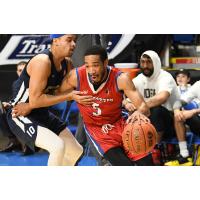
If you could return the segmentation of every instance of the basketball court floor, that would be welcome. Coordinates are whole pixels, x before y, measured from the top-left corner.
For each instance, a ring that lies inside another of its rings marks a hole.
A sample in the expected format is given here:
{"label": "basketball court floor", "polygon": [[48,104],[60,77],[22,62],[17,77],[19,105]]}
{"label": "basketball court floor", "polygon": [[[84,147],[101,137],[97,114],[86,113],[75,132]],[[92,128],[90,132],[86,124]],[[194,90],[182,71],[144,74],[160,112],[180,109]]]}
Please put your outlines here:
{"label": "basketball court floor", "polygon": [[[32,155],[25,156],[21,154],[23,153],[17,152],[3,152],[5,153],[0,153],[0,166],[47,166],[48,154],[49,153],[43,152],[39,152]],[[97,162],[95,158],[90,156],[84,156],[80,161],[78,164],[78,166],[97,166]]]}

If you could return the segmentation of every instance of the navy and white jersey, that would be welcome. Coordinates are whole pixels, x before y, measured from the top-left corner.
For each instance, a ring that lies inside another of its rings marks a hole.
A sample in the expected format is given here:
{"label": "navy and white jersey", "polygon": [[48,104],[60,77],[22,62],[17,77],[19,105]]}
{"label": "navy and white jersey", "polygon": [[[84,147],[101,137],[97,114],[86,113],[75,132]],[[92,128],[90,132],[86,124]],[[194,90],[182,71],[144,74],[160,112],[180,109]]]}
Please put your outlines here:
{"label": "navy and white jersey", "polygon": [[[53,61],[53,56],[50,50],[48,49],[47,49],[42,52],[39,54],[44,54],[48,55],[51,62],[51,73],[48,79],[46,88],[45,89],[45,93],[48,94],[52,94],[53,91],[59,87],[64,77],[67,72],[67,61],[65,60],[64,59],[61,63],[62,67],[61,71],[58,72]],[[27,64],[24,69],[22,73],[15,83],[15,87],[13,91],[11,103],[13,106],[21,102],[29,102],[29,83],[30,77],[27,72]]]}
{"label": "navy and white jersey", "polygon": [[[7,114],[7,121],[11,131],[22,143],[27,145],[34,151],[35,142],[39,128],[43,127],[53,132],[59,136],[60,132],[66,128],[66,122],[64,122],[52,113],[45,107],[41,108],[33,109],[30,114],[24,117],[20,116],[13,119],[12,112],[12,108],[8,109]],[[13,106],[21,102],[29,102],[29,82],[30,78],[27,72],[27,65],[18,79],[15,83],[13,94],[13,98],[11,102]],[[67,64],[65,60],[61,63],[62,67],[61,71],[57,73],[53,60],[53,54],[48,50],[46,50],[40,54],[47,54],[51,62],[51,73],[48,79],[47,85],[45,89],[45,94],[50,94],[54,90],[59,87],[64,77],[67,72]]]}

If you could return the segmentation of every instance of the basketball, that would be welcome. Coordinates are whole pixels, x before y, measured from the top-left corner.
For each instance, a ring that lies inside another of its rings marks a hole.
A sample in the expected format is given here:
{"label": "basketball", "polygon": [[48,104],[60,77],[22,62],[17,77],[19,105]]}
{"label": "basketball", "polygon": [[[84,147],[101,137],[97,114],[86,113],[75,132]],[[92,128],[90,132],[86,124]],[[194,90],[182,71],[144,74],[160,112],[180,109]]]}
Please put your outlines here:
{"label": "basketball", "polygon": [[122,134],[122,138],[124,149],[134,155],[138,155],[148,153],[152,151],[156,143],[156,137],[157,133],[154,127],[151,123],[144,120],[137,120],[133,123],[130,123],[126,125]]}

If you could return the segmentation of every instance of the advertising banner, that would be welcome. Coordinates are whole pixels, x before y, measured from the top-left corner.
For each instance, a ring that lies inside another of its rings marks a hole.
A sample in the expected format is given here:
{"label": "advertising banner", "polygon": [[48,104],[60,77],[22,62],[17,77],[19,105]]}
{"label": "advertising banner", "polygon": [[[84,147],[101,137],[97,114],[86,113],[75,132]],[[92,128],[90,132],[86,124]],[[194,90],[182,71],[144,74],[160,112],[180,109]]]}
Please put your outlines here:
{"label": "advertising banner", "polygon": [[15,64],[16,64],[21,61],[27,61],[35,55],[41,52],[45,49],[50,47],[50,41],[48,35],[12,35],[10,39],[7,43],[3,49],[0,54],[0,65]]}

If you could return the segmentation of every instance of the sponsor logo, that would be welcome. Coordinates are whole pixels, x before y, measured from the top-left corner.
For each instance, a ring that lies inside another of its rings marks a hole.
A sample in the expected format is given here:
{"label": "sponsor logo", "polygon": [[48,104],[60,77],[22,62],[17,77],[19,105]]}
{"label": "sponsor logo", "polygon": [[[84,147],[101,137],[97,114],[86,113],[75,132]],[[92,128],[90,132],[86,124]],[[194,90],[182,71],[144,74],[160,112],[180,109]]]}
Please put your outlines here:
{"label": "sponsor logo", "polygon": [[16,64],[20,61],[25,60],[23,61],[27,61],[34,56],[39,53],[48,48],[50,48],[50,43],[49,36],[47,35],[13,35],[8,42],[2,51],[0,55],[0,64]]}
{"label": "sponsor logo", "polygon": [[114,102],[113,98],[103,98],[97,97],[93,97],[93,99],[98,101],[106,103],[104,102]]}

